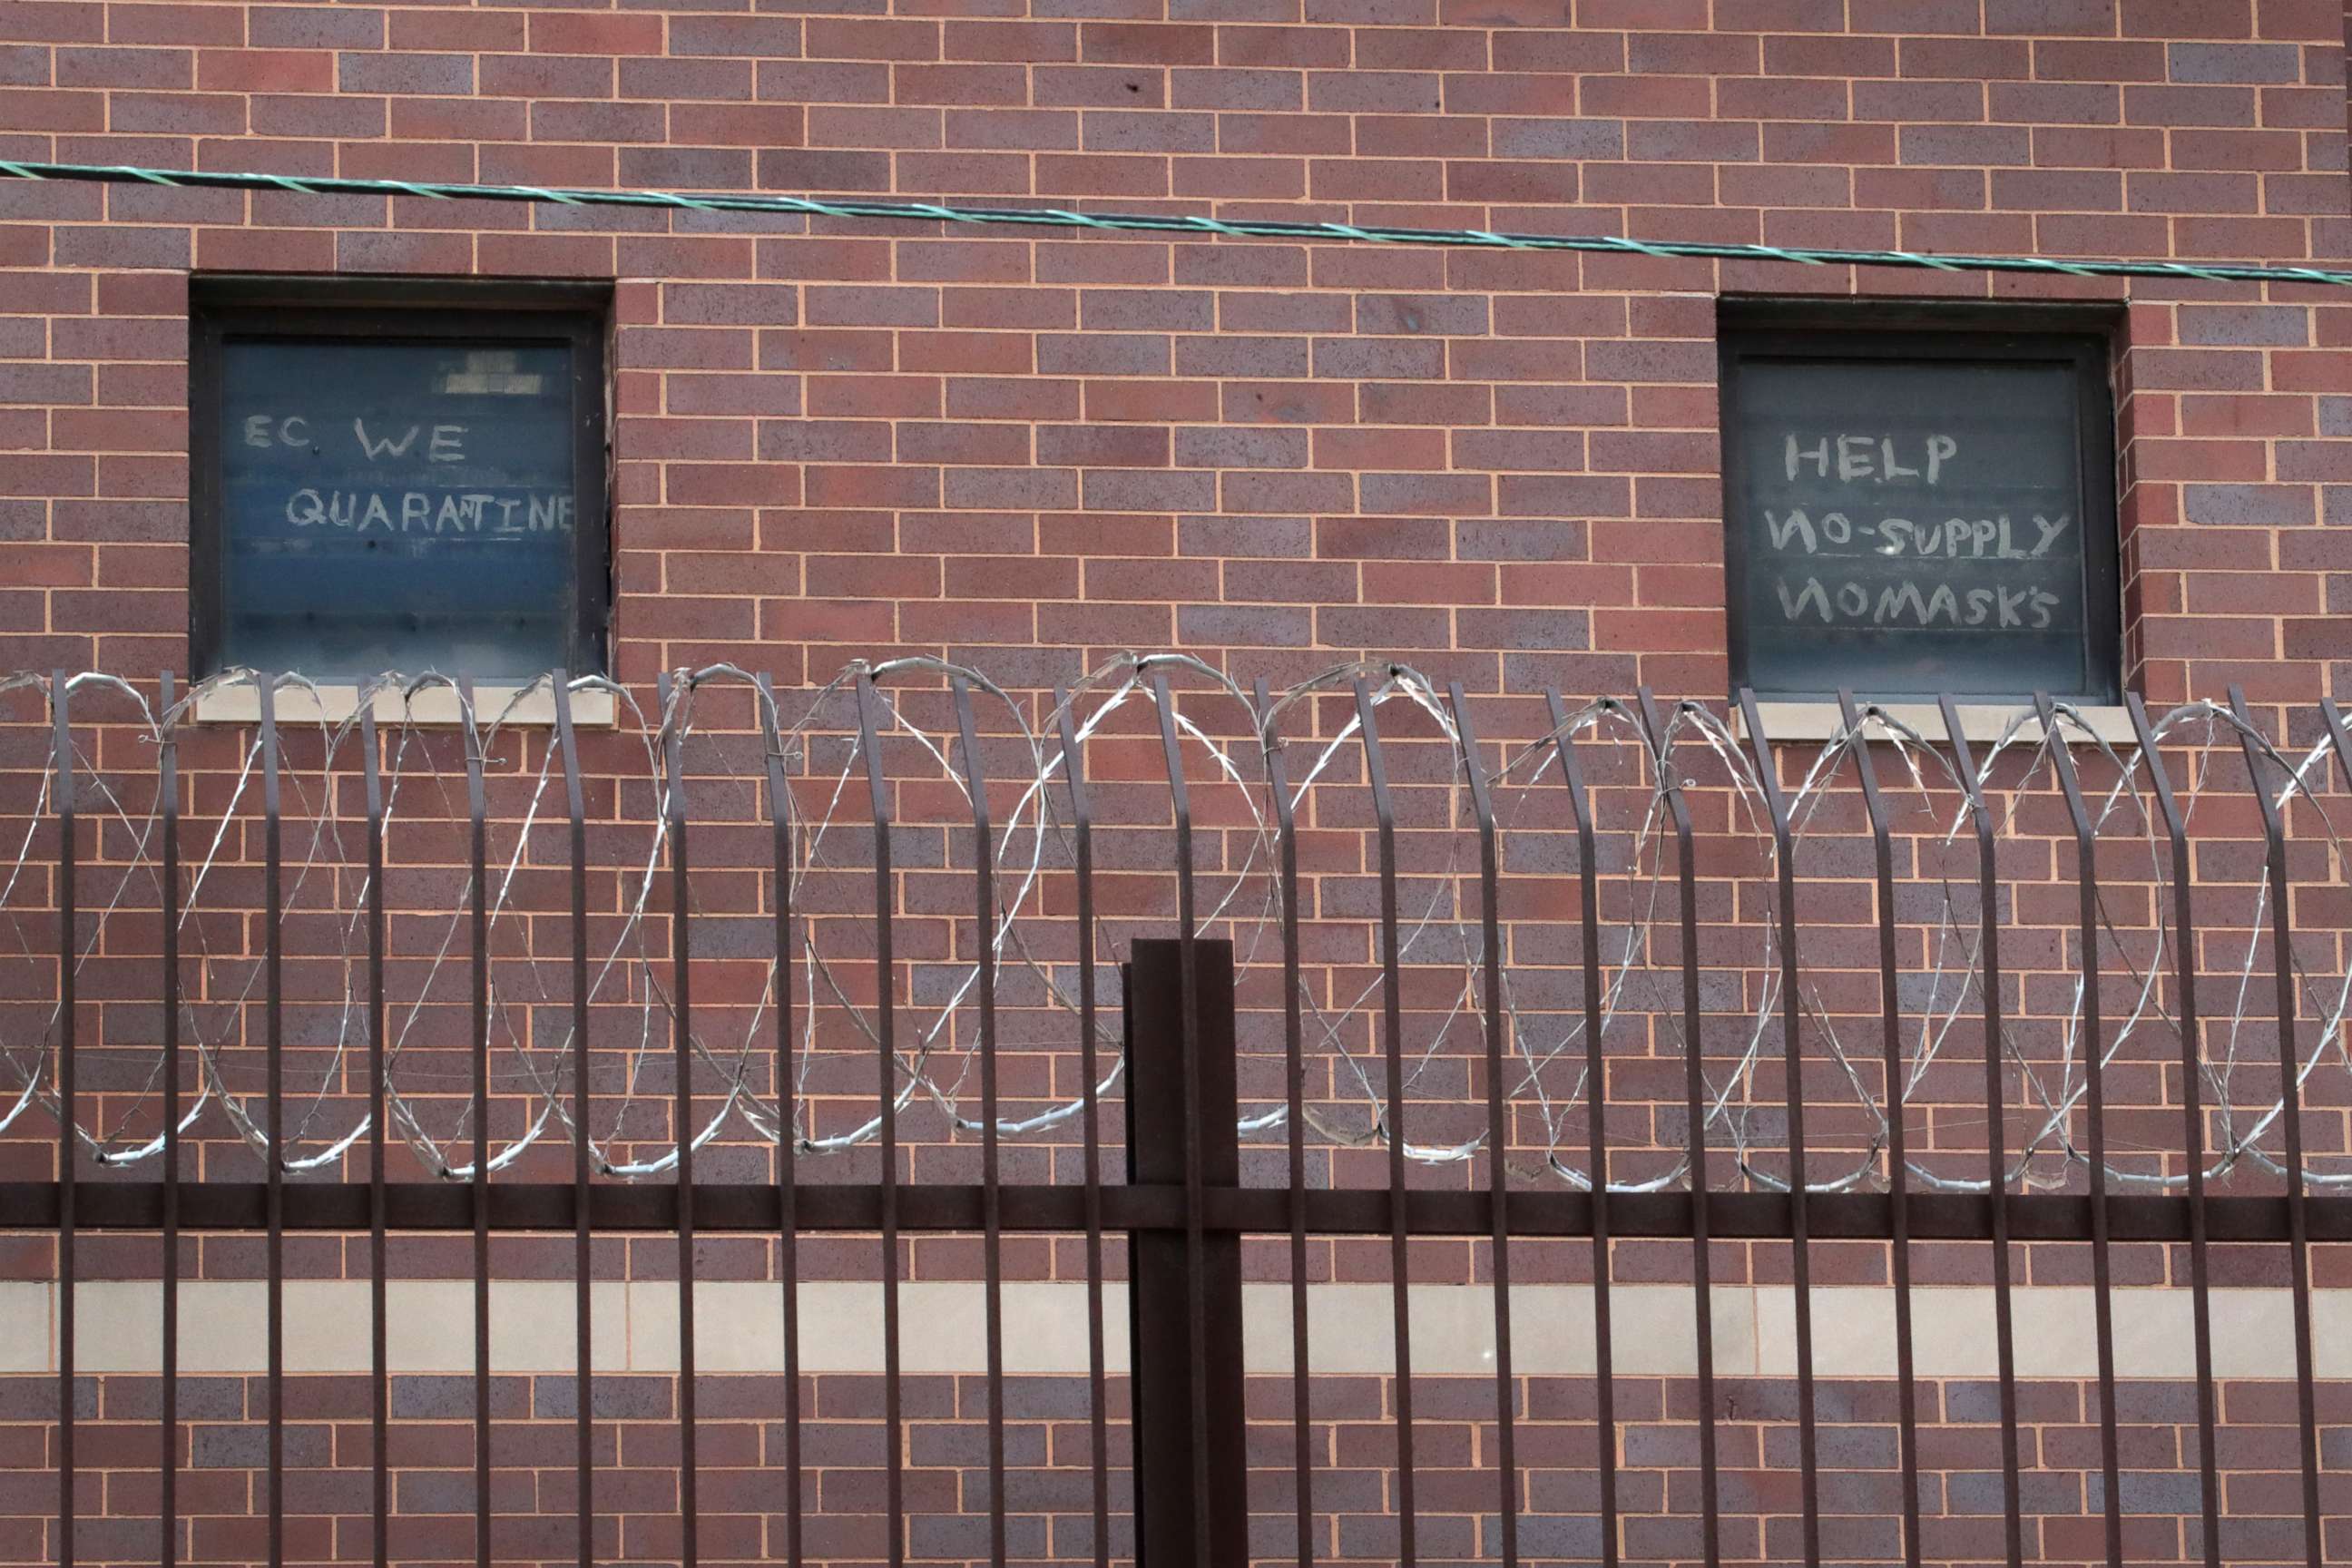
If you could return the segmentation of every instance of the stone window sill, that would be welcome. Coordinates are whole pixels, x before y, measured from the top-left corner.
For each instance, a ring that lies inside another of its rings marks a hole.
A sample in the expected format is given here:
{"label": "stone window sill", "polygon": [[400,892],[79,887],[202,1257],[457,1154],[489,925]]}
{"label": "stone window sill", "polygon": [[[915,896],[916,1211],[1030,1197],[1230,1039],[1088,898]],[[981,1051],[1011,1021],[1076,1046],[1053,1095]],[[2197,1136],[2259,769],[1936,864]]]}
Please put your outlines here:
{"label": "stone window sill", "polygon": [[[515,701],[525,682],[478,683],[474,695],[479,723],[501,722],[508,727],[551,728],[555,721],[554,697],[543,684]],[[341,723],[357,715],[361,690],[355,684],[320,684],[315,701],[309,689],[281,686],[277,692],[276,716],[280,724]],[[437,684],[417,693],[404,703],[397,689],[378,689],[373,696],[374,714],[380,725],[405,722],[426,727],[457,727],[463,720],[456,690]],[[193,716],[197,723],[251,725],[259,720],[259,695],[255,686],[240,683],[206,693],[198,699]],[[583,690],[572,693],[572,720],[577,728],[612,728],[617,723],[617,700],[609,690]]]}

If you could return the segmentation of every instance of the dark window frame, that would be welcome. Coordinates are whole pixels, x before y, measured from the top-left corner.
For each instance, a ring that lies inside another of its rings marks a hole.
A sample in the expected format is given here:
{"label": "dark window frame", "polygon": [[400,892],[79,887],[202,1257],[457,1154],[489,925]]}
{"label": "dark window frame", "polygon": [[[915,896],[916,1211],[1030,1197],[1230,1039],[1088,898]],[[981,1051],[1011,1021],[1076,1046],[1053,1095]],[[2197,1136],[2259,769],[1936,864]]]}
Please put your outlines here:
{"label": "dark window frame", "polygon": [[612,289],[598,283],[355,278],[289,279],[241,276],[199,276],[191,281],[189,373],[189,531],[190,665],[195,679],[220,672],[222,666],[227,558],[222,507],[222,347],[229,338],[332,342],[433,342],[567,347],[574,409],[572,470],[578,524],[573,531],[574,613],[561,656],[562,668],[573,675],[609,673],[614,604],[608,374]]}
{"label": "dark window frame", "polygon": [[[1740,368],[1757,359],[1942,360],[2057,364],[2070,371],[2075,391],[2077,466],[2085,554],[2084,646],[2091,664],[2089,689],[2050,694],[2060,700],[2103,705],[2119,704],[2129,683],[2123,636],[2120,520],[2114,376],[2121,313],[2114,307],[2057,304],[2015,306],[1937,301],[1805,301],[1725,300],[1719,307],[1717,326],[1727,658],[1733,692],[1749,684],[1749,651],[1746,616],[1747,529],[1740,525],[1748,479],[1744,451],[1729,434],[1738,427]],[[1961,701],[1997,703],[2029,699],[2031,692],[1956,693]],[[1827,700],[1830,694],[1758,689],[1759,699],[1787,701]]]}

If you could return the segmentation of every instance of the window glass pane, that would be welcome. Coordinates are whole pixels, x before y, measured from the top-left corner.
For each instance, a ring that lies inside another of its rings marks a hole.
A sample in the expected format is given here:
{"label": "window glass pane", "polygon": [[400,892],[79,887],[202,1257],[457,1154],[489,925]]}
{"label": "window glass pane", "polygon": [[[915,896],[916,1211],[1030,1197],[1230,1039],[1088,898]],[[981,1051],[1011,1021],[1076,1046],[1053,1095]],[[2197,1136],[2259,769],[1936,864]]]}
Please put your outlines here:
{"label": "window glass pane", "polygon": [[562,345],[399,341],[294,341],[230,338],[222,345],[221,502],[224,662],[341,678],[394,668],[495,678],[534,674],[563,662],[576,617],[574,451],[569,348]]}
{"label": "window glass pane", "polygon": [[2090,612],[2105,576],[2094,564],[2114,540],[2086,539],[2086,511],[2106,531],[2104,509],[2085,506],[2076,367],[2069,361],[1861,359],[1827,355],[1742,358],[1727,443],[1741,485],[1730,501],[1746,567],[1734,587],[1744,617],[1747,683],[1775,695],[1824,695],[1844,686],[1872,696],[1938,693],[2018,698],[2042,689],[2063,696],[2112,696],[2113,654],[2093,645],[2103,618]]}

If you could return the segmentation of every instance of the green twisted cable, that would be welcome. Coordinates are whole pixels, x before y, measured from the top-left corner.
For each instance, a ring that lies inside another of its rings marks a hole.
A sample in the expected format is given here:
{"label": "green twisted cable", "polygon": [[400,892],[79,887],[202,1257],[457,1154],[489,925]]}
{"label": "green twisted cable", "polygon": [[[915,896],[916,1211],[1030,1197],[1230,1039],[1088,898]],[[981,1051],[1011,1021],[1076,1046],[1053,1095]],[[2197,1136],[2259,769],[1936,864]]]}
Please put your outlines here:
{"label": "green twisted cable", "polygon": [[1931,255],[1910,251],[1790,247],[1749,243],[1652,240],[1609,235],[1559,235],[1174,215],[1084,213],[1064,208],[964,207],[934,204],[775,195],[706,194],[503,185],[0,160],[0,176],[23,180],[150,184],[175,188],[278,190],[302,195],[373,195],[601,206],[1025,226],[1253,238],[1639,255],[1656,258],[1930,269],[1944,272],[2018,273],[2268,284],[2352,285],[2352,272],[2313,267],[2137,259],[2063,258],[2011,255]]}

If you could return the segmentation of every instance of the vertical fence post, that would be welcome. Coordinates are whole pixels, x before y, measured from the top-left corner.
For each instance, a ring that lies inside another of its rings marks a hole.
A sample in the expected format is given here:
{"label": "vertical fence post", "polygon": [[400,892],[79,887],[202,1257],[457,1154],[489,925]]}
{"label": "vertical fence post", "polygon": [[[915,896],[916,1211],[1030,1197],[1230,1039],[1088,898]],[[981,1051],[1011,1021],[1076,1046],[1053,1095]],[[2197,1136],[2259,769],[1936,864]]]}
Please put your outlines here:
{"label": "vertical fence post", "polygon": [[262,765],[264,816],[263,932],[265,981],[266,1123],[266,1289],[265,1327],[268,1409],[266,1433],[269,1568],[281,1568],[285,1561],[285,1496],[284,1212],[285,1135],[283,1097],[284,1067],[282,828],[279,740],[274,709],[278,678],[266,672],[254,677],[258,700],[258,730]]}
{"label": "vertical fence post", "polygon": [[764,738],[773,862],[775,964],[773,973],[776,1113],[778,1123],[776,1183],[779,1203],[779,1285],[782,1306],[783,1452],[786,1471],[784,1560],[790,1568],[803,1568],[803,1543],[800,1370],[801,1327],[799,1245],[797,1085],[793,1074],[794,1020],[792,968],[793,882],[791,795],[785,771],[786,758],[772,679],[764,672],[754,677]]}
{"label": "vertical fence post", "polygon": [[1779,780],[1778,759],[1765,731],[1753,689],[1743,685],[1738,691],[1738,706],[1774,843],[1780,1006],[1782,1020],[1791,1278],[1797,1379],[1801,1524],[1803,1558],[1809,1563],[1822,1561],[1822,1527],[1818,1481],[1815,1358],[1810,1237],[1810,1199],[1797,902],[1793,833]]}
{"label": "vertical fence post", "polygon": [[590,1218],[592,1079],[584,790],[580,768],[568,670],[558,668],[551,679],[559,755],[565,786],[571,925],[569,975],[573,1088],[572,1191],[573,1195],[575,1553],[578,1568],[592,1568],[594,1553],[593,1235]]}
{"label": "vertical fence post", "polygon": [[1703,1007],[1693,821],[1673,761],[1674,733],[1660,718],[1653,693],[1646,685],[1638,690],[1639,713],[1649,751],[1654,778],[1664,799],[1675,841],[1681,942],[1682,1008],[1681,1015],[1692,1246],[1702,1554],[1707,1568],[1716,1568],[1720,1561],[1719,1482],[1712,1302],[1707,1086],[1704,1072]]}
{"label": "vertical fence post", "polygon": [[679,1550],[683,1568],[695,1568],[698,1559],[698,1364],[695,1303],[696,1269],[695,1131],[692,1095],[691,900],[682,743],[695,689],[688,679],[663,672],[656,683],[662,712],[663,800],[671,874],[672,1005],[674,1058],[673,1127],[676,1140],[677,1249],[679,1373],[677,1384]]}
{"label": "vertical fence post", "polygon": [[2002,1060],[2004,1004],[2000,952],[2001,900],[1994,823],[1957,705],[1948,693],[1939,700],[1939,710],[1958,782],[1964,791],[1978,847],[1978,890],[1986,1107],[1986,1166],[1990,1216],[2003,1484],[2002,1493],[2005,1560],[2010,1568],[2021,1568],[2024,1550],[2011,1244],[2011,1193],[2006,1136],[2007,1110]]}
{"label": "vertical fence post", "polygon": [[[1618,1568],[1617,1453],[1612,1303],[1612,1272],[1606,1111],[1606,1067],[1603,1051],[1604,985],[1601,950],[1596,837],[1588,793],[1575,749],[1575,729],[1557,689],[1546,688],[1545,700],[1552,745],[1570,807],[1578,847],[1585,1088],[1591,1249],[1596,1456],[1600,1562],[1603,1568]],[[1604,699],[1602,709],[1614,710],[1617,705]]]}
{"label": "vertical fence post", "polygon": [[[1194,1363],[1188,1299],[1187,1237],[1181,1228],[1134,1231],[1129,1237],[1131,1359],[1136,1532],[1139,1568],[1168,1568],[1204,1559],[1221,1566],[1248,1561],[1242,1343],[1240,1237],[1230,1230],[1207,1231],[1200,1242],[1198,1285],[1203,1300],[1204,1354]],[[1182,945],[1175,939],[1137,939],[1126,969],[1128,1179],[1130,1184],[1181,1187],[1188,1148],[1197,1147],[1203,1185],[1234,1187],[1239,1180],[1234,957],[1231,942],[1201,938],[1194,945],[1197,1097],[1183,1093]],[[1196,1537],[1195,1468],[1203,1451],[1211,1482],[1206,1497],[1207,1550]],[[1205,1394],[1206,1429],[1194,1427],[1195,1388]],[[1197,1125],[1185,1124],[1188,1098],[1200,1108]]]}
{"label": "vertical fence post", "polygon": [[[2095,1335],[2098,1382],[2104,1537],[2110,1568],[2122,1568],[2124,1550],[2117,1421],[2104,1070],[2104,1027],[2099,981],[2101,903],[2097,877],[2097,827],[2081,791],[2067,739],[2053,700],[2046,692],[2035,695],[2044,741],[2073,825],[2078,857],[2081,1035],[2087,1100],[2087,1171],[2091,1214]],[[2069,1098],[2065,1082],[2061,1083],[2062,1103]]]}
{"label": "vertical fence post", "polygon": [[74,1568],[77,1512],[74,1490],[76,1462],[76,1388],[77,1061],[76,1058],[77,860],[74,758],[68,708],[70,688],[66,671],[58,669],[52,674],[50,688],[53,724],[53,808],[58,829],[56,894],[58,920],[57,1054],[53,1069],[58,1100],[57,1305],[58,1521],[56,1557],[58,1568]]}
{"label": "vertical fence post", "polygon": [[1515,1422],[1517,1394],[1512,1351],[1509,1192],[1507,1153],[1511,1142],[1504,1037],[1506,1027],[1499,887],[1500,868],[1497,827],[1488,784],[1462,684],[1457,679],[1449,686],[1449,702],[1456,725],[1456,739],[1473,803],[1480,843],[1482,991],[1486,1051],[1488,1180],[1496,1393],[1496,1455],[1500,1483],[1498,1542],[1504,1568],[1517,1568],[1517,1479]]}
{"label": "vertical fence post", "polygon": [[1381,1119],[1388,1179],[1391,1301],[1394,1348],[1393,1410],[1398,1456],[1394,1476],[1400,1568],[1415,1568],[1417,1549],[1416,1474],[1413,1447],[1414,1410],[1411,1329],[1405,1106],[1408,1079],[1403,1067],[1402,953],[1395,822],[1375,712],[1377,705],[1366,679],[1360,676],[1353,681],[1354,705],[1375,824],[1380,900],[1381,1021],[1380,1034],[1384,1065],[1384,1095]]}
{"label": "vertical fence post", "polygon": [[[1292,1415],[1296,1494],[1294,1500],[1298,1568],[1308,1568],[1314,1560],[1314,1459],[1311,1422],[1311,1352],[1308,1317],[1308,1258],[1306,1206],[1305,1115],[1297,852],[1294,801],[1284,766],[1282,744],[1270,731],[1262,731],[1260,739],[1276,824],[1280,900],[1289,1235],[1289,1285],[1292,1322]],[[1266,682],[1261,676],[1254,685],[1255,707],[1263,726],[1273,710]]]}
{"label": "vertical fence post", "polygon": [[373,690],[363,690],[359,704],[365,826],[367,981],[367,1056],[371,1418],[371,1523],[373,1568],[389,1568],[390,1471],[388,1450],[390,1400],[388,1361],[388,1246],[386,1204],[385,966],[387,947],[384,839],[385,805]]}
{"label": "vertical fence post", "polygon": [[2229,702],[2264,835],[2268,915],[2274,979],[2281,1099],[2278,1110],[2286,1205],[2305,1527],[2305,1554],[2308,1568],[2318,1568],[2322,1562],[2321,1455],[2315,1389],[2310,1259],[2297,1034],[2298,1004],[2284,811],[2294,796],[2286,786],[2274,798],[2264,776],[2258,737],[2241,688],[2229,688]]}
{"label": "vertical fence post", "polygon": [[1870,747],[1852,691],[1842,689],[1838,695],[1841,715],[1872,836],[1877,930],[1890,1235],[1889,1283],[1893,1294],[1899,1462],[1902,1478],[1904,1561],[1907,1568],[1918,1568],[1922,1559],[1910,1236],[1909,1155],[1905,1121],[1906,1108],[1897,948],[1897,900],[1892,837]]}
{"label": "vertical fence post", "polygon": [[163,1187],[161,1383],[159,1391],[160,1469],[158,1568],[178,1568],[178,1353],[181,1121],[179,1021],[180,1001],[178,933],[180,913],[178,843],[179,819],[173,675],[167,668],[158,678],[158,814],[161,861],[159,889],[163,1071]]}
{"label": "vertical fence post", "polygon": [[868,784],[875,893],[876,1043],[877,1069],[882,1330],[884,1366],[883,1400],[886,1439],[885,1502],[887,1517],[887,1560],[891,1568],[900,1568],[907,1553],[904,1501],[905,1441],[899,1330],[899,1167],[897,1121],[900,1069],[896,1049],[894,916],[897,896],[891,851],[891,795],[878,740],[882,704],[869,668],[860,666],[856,685],[859,743]]}
{"label": "vertical fence post", "polygon": [[471,964],[469,972],[471,1066],[470,1130],[474,1147],[468,1182],[473,1251],[473,1405],[474,1541],[477,1568],[491,1568],[493,1510],[491,1353],[492,1312],[488,1179],[491,1159],[489,1077],[490,984],[485,760],[472,680],[461,676],[457,684],[463,733],[469,848],[467,888]]}
{"label": "vertical fence post", "polygon": [[[2144,763],[2170,847],[2177,1026],[2181,1051],[2181,1110],[2184,1124],[2184,1164],[2189,1231],[2192,1329],[2196,1374],[2203,1561],[2208,1568],[2220,1568],[2220,1488],[2216,1446],[2217,1405],[2212,1368],[2209,1238],[2204,1182],[2207,1155],[2197,984],[2199,964],[2192,907],[2193,864],[2183,816],[2173,794],[2165,761],[2139,694],[2127,692],[2126,698],[2140,757]],[[2323,700],[2323,713],[2348,770],[2352,763],[2334,702]]]}
{"label": "vertical fence post", "polygon": [[1078,1016],[1084,1113],[1083,1147],[1090,1384],[1089,1426],[1093,1557],[1097,1568],[1109,1568],[1109,1523],[1106,1346],[1103,1299],[1103,1230],[1100,1131],[1100,1072],[1097,1058],[1097,936],[1093,900],[1092,816],[1080,743],[1067,692],[1057,684],[1054,697],[1065,778],[1071,798],[1077,950]]}

